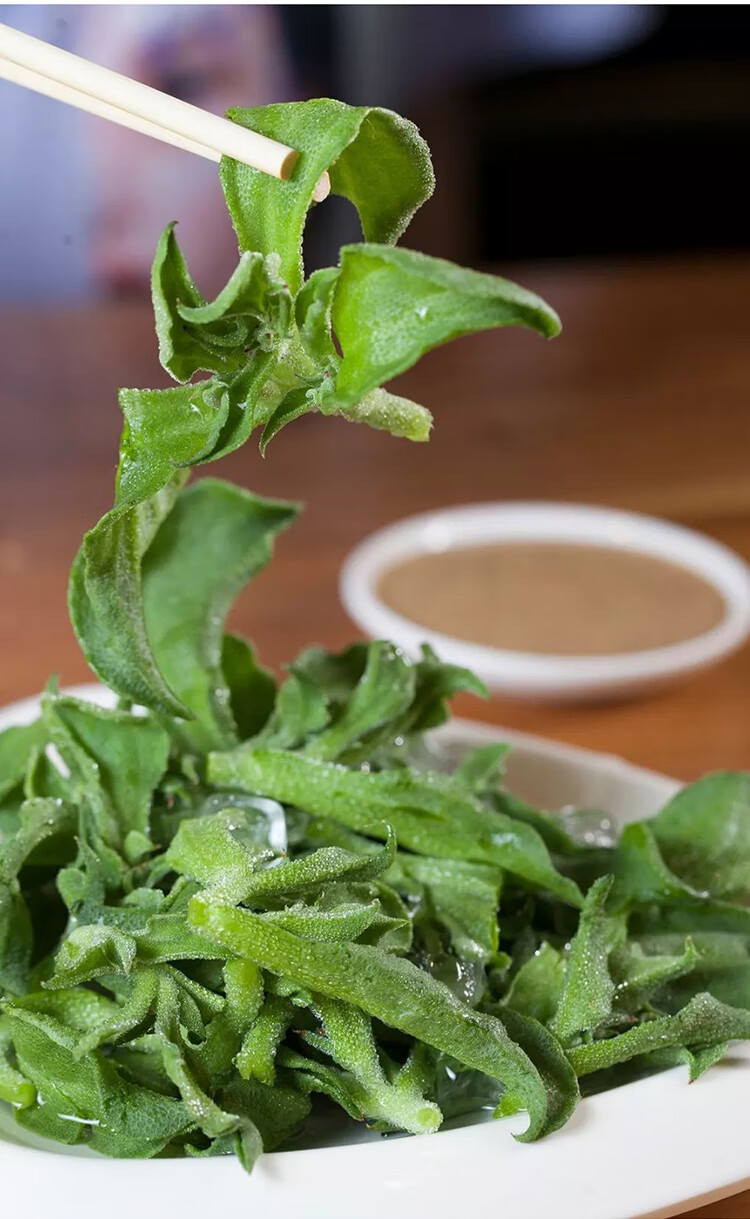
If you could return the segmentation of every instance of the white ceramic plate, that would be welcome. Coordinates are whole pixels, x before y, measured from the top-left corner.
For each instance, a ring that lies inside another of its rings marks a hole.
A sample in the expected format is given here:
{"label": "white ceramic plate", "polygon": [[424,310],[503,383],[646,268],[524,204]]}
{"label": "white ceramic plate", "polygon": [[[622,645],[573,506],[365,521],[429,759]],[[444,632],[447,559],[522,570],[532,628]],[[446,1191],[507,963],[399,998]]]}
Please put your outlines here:
{"label": "white ceramic plate", "polygon": [[[516,502],[479,504],[438,510],[402,520],[369,536],[350,554],[341,571],[340,594],[348,614],[370,637],[392,639],[414,655],[423,641],[432,644],[444,660],[469,667],[498,693],[530,699],[584,700],[636,692],[648,686],[666,684],[717,662],[741,645],[750,633],[750,567],[728,548],[698,533],[645,515],[592,506],[557,503]],[[391,567],[419,555],[504,541],[538,541],[596,545],[630,550],[679,564],[710,582],[724,598],[727,613],[716,627],[692,639],[665,647],[607,656],[556,656],[497,649],[431,631],[395,612],[381,600],[376,589],[381,575]]]}
{"label": "white ceramic plate", "polygon": [[[680,1068],[584,1101],[563,1131],[528,1147],[510,1137],[525,1126],[525,1117],[461,1125],[428,1136],[383,1138],[355,1128],[350,1141],[273,1153],[263,1157],[249,1178],[234,1159],[119,1161],[29,1138],[0,1105],[0,1190],[5,1210],[16,1219],[99,1219],[104,1213],[108,1219],[205,1219],[206,1214],[231,1219],[486,1219],[636,1219],[669,1215],[750,1186],[750,1142],[747,1135],[747,1106],[750,1093],[750,1048],[734,1046],[728,1062],[714,1067],[695,1085],[687,1087],[687,1069]],[[459,720],[439,733],[445,748],[459,750],[501,738],[514,744],[508,769],[510,788],[530,800],[553,809],[567,804],[608,809],[621,824],[657,810],[680,786],[674,781],[611,757]],[[35,698],[0,711],[0,728],[33,719],[39,703]],[[71,692],[107,702],[102,688],[87,687]]]}

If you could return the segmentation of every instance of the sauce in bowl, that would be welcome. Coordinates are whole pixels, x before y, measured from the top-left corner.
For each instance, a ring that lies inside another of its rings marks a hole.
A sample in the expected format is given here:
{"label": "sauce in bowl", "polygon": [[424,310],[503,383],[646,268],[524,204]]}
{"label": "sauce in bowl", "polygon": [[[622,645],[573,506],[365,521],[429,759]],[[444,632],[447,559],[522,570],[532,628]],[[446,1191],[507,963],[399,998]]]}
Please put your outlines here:
{"label": "sauce in bowl", "polygon": [[386,606],[429,630],[498,649],[550,655],[601,656],[654,649],[692,639],[721,624],[728,610],[721,593],[709,582],[683,566],[636,551],[604,546],[550,542],[518,541],[452,549],[416,556],[386,570],[380,577],[376,591]]}

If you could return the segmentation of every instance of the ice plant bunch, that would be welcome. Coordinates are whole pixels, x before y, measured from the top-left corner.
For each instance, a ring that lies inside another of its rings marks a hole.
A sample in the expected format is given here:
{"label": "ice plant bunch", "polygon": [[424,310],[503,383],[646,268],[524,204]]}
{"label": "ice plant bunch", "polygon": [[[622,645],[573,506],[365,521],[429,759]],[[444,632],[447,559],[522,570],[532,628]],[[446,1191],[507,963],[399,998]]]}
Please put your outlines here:
{"label": "ice plant bunch", "polygon": [[[598,1089],[684,1060],[695,1078],[750,1030],[750,784],[747,775],[715,774],[682,791],[657,817],[628,826],[618,841],[518,801],[503,787],[503,746],[470,751],[451,772],[429,739],[456,691],[484,692],[476,678],[425,650],[414,660],[386,642],[358,643],[338,654],[307,648],[278,685],[247,641],[224,630],[233,597],[271,557],[273,539],[292,522],[297,508],[209,478],[187,486],[191,467],[216,460],[258,433],[262,451],[285,425],[308,411],[361,421],[413,440],[427,440],[430,415],[382,386],[438,344],[489,326],[525,325],[551,337],[560,323],[543,301],[514,285],[394,245],[434,185],[428,151],[414,127],[391,112],[321,100],[233,113],[234,120],[302,150],[295,177],[284,183],[225,159],[220,175],[241,248],[237,269],[214,301],[206,302],[189,275],[171,224],[158,242],[152,285],[160,357],[178,384],[169,390],[122,390],[123,430],[114,506],[84,539],[70,579],[72,625],[94,671],[120,698],[113,711],[47,690],[38,722],[0,734],[0,1096],[30,1132],[116,1156],[237,1154],[249,1170],[262,1150],[284,1145],[326,1104],[381,1131],[433,1132],[444,1118],[480,1108],[529,1114],[525,1140],[548,1134],[568,1120],[583,1088]],[[365,241],[342,248],[339,264],[304,277],[301,235],[316,183],[327,169],[333,188],[359,211]]]}

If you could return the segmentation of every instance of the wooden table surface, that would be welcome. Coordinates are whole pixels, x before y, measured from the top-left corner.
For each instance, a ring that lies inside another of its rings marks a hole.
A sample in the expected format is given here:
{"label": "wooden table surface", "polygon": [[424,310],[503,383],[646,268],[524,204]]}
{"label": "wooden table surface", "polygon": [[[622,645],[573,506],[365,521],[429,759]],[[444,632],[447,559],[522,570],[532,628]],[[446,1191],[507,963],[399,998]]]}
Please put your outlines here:
{"label": "wooden table surface", "polygon": [[[594,502],[655,513],[703,530],[750,559],[750,357],[748,309],[749,258],[534,270],[517,278],[545,295],[563,316],[565,332],[551,344],[527,332],[508,330],[477,336],[435,351],[398,383],[400,391],[428,405],[436,415],[433,441],[420,447],[334,419],[303,418],[277,438],[262,461],[253,442],[212,470],[265,494],[304,499],[307,513],[278,544],[276,559],[237,604],[232,624],[255,639],[265,660],[277,667],[310,641],[340,647],[354,634],[337,598],[337,571],[346,553],[365,533],[405,515],[447,504],[520,498]],[[120,419],[115,397],[117,386],[166,384],[157,364],[150,308],[136,304],[0,312],[0,578],[0,704],[38,691],[53,671],[67,684],[88,679],[68,622],[65,597],[68,570],[82,534],[110,505]],[[460,713],[617,754],[685,780],[717,767],[750,767],[750,649],[745,649],[718,667],[672,690],[638,701],[584,707],[528,706],[508,701],[459,701]],[[750,1218],[750,1192],[691,1212],[694,1217]]]}

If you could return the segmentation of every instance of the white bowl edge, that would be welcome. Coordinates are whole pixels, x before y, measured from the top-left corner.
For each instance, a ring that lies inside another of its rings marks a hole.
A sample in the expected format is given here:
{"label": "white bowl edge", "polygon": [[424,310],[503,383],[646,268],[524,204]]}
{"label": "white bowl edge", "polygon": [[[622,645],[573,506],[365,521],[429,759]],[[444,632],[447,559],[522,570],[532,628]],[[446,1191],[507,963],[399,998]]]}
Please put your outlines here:
{"label": "white bowl edge", "polygon": [[[741,646],[750,633],[750,568],[740,557],[718,542],[686,528],[637,513],[580,504],[533,502],[479,504],[440,509],[401,520],[366,537],[348,556],[340,572],[340,595],[345,608],[355,623],[371,637],[390,638],[415,656],[422,642],[430,643],[444,659],[471,668],[495,691],[522,698],[582,700],[636,691],[648,685],[663,684],[711,665]],[[606,656],[556,656],[497,649],[429,630],[389,608],[377,594],[377,581],[387,568],[416,555],[505,540],[563,541],[628,549],[674,562],[703,577],[719,591],[728,607],[725,617],[712,630],[677,644],[642,651]]]}

